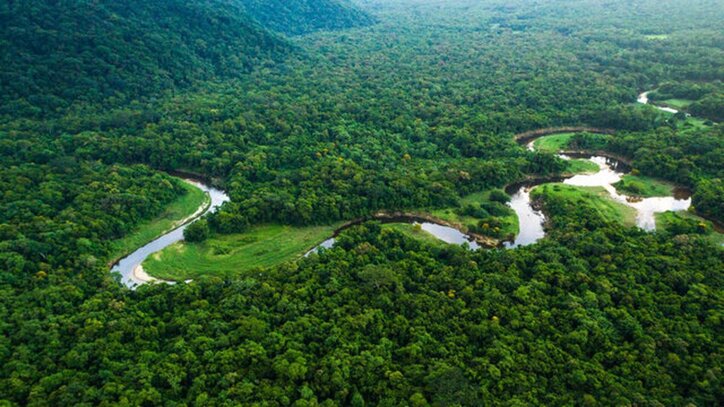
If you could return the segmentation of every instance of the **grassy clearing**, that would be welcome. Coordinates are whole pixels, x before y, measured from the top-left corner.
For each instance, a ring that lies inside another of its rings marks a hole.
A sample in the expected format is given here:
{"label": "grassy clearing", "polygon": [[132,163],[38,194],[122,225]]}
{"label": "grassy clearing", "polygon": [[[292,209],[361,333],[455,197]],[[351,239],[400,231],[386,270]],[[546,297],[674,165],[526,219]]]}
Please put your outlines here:
{"label": "grassy clearing", "polygon": [[561,133],[547,136],[537,139],[534,143],[535,149],[542,152],[546,152],[555,153],[561,150],[566,149],[570,140],[576,133],[571,132],[569,133]]}
{"label": "grassy clearing", "polygon": [[564,175],[586,174],[591,173],[595,173],[600,170],[599,166],[595,163],[589,160],[581,159],[572,159],[567,161],[567,167],[564,171]]}
{"label": "grassy clearing", "polygon": [[433,235],[419,228],[412,224],[406,223],[391,223],[387,224],[381,224],[383,230],[395,230],[400,232],[412,238],[420,240],[430,245],[437,246],[442,246],[447,244]]}
{"label": "grassy clearing", "polygon": [[686,108],[694,102],[693,100],[683,99],[668,99],[666,100],[654,102],[661,105],[662,105],[671,107],[677,109],[684,109]]}
{"label": "grassy clearing", "polygon": [[711,222],[690,212],[684,211],[670,211],[656,214],[656,222],[658,230],[671,232],[675,233],[675,228],[683,222],[689,222],[692,226],[692,231],[698,234],[702,234],[709,240],[716,245],[724,245],[724,234],[715,231]]}
{"label": "grassy clearing", "polygon": [[654,178],[644,176],[632,175],[626,175],[617,183],[613,185],[619,192],[634,196],[647,197],[659,197],[670,196],[673,195],[674,185]]}
{"label": "grassy clearing", "polygon": [[689,116],[683,123],[678,121],[677,127],[682,133],[686,133],[694,131],[698,131],[704,129],[711,128],[711,122],[705,119],[697,118],[698,117]]}
{"label": "grassy clearing", "polygon": [[117,259],[133,251],[158,237],[176,226],[178,222],[193,214],[203,205],[209,205],[210,199],[206,193],[193,185],[183,182],[182,184],[187,192],[168,206],[161,215],[154,219],[141,224],[132,233],[121,239],[112,242],[111,259]]}
{"label": "grassy clearing", "polygon": [[[491,191],[489,190],[475,193],[462,197],[460,201],[460,207],[451,207],[431,210],[427,212],[438,218],[454,224],[461,225],[467,228],[471,225],[477,225],[481,219],[471,216],[461,215],[456,211],[466,205],[471,205],[488,202],[491,202],[489,197]],[[514,211],[505,205],[506,213],[502,216],[498,216],[502,223],[501,234],[506,236],[511,235],[515,236],[518,232],[518,218]]]}
{"label": "grassy clearing", "polygon": [[532,196],[536,198],[541,196],[544,200],[554,198],[560,198],[578,204],[584,204],[593,208],[605,219],[610,222],[617,222],[626,226],[634,226],[636,223],[636,210],[628,206],[613,200],[605,189],[601,187],[580,187],[557,183],[552,184],[544,184],[533,189]]}
{"label": "grassy clearing", "polygon": [[669,35],[665,34],[656,34],[652,35],[645,35],[645,38],[648,40],[665,40],[669,38]]}
{"label": "grassy clearing", "polygon": [[254,269],[271,267],[300,257],[313,247],[330,237],[339,225],[305,227],[301,228],[274,224],[257,226],[245,233],[215,236],[202,243],[189,244],[184,242],[177,243],[152,256],[142,264],[144,268],[151,276],[163,279],[172,280],[194,279],[206,276],[224,276],[239,275]]}

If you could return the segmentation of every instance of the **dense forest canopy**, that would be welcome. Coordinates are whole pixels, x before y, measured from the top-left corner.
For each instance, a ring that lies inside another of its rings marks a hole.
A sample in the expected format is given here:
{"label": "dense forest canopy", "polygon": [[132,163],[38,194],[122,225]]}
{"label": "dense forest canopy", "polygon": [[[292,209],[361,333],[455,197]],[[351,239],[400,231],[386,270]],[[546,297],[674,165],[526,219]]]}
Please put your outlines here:
{"label": "dense forest canopy", "polygon": [[11,1],[0,4],[0,62],[4,68],[0,77],[3,93],[1,114],[10,116],[29,115],[40,117],[78,101],[97,102],[127,101],[142,95],[158,94],[162,90],[219,77],[237,76],[270,59],[277,59],[289,50],[289,46],[251,21],[233,1],[225,0],[93,1]]}
{"label": "dense forest canopy", "polygon": [[351,4],[346,0],[234,0],[241,4],[247,14],[264,26],[274,31],[290,35],[298,35],[322,30],[329,31],[371,25],[375,20],[368,14]]}
{"label": "dense forest canopy", "polygon": [[74,104],[101,103],[107,106],[116,106],[140,97],[156,96],[164,90],[184,89],[200,81],[241,76],[255,69],[283,61],[294,49],[286,40],[268,30],[292,35],[321,30],[332,30],[372,24],[373,18],[347,3],[330,0],[196,0],[188,1],[166,0],[142,1],[43,1],[29,2],[6,2],[0,6],[0,62],[4,67],[0,79],[3,89],[1,114],[11,117],[47,115]]}
{"label": "dense forest canopy", "polygon": [[[433,245],[371,222],[344,231],[334,248],[278,266],[175,285],[147,285],[128,291],[109,272],[112,244],[157,217],[185,192],[179,180],[163,171],[189,171],[228,191],[231,201],[187,232],[190,241],[242,232],[260,224],[329,225],[387,210],[431,210],[457,206],[464,196],[536,178],[559,176],[567,164],[549,152],[530,151],[513,140],[516,133],[561,125],[604,128],[606,135],[576,134],[564,148],[608,152],[625,158],[636,171],[692,190],[693,213],[724,223],[724,131],[721,126],[724,71],[724,8],[720,1],[419,0],[293,1],[260,0],[42,1],[0,4],[0,280],[0,404],[242,405],[543,405],[721,405],[724,250],[696,233],[696,220],[648,233],[608,221],[591,204],[545,196],[538,204],[548,217],[546,238],[529,248],[470,251],[457,246]],[[650,90],[651,101],[683,110],[676,116],[635,102],[638,94]]]}

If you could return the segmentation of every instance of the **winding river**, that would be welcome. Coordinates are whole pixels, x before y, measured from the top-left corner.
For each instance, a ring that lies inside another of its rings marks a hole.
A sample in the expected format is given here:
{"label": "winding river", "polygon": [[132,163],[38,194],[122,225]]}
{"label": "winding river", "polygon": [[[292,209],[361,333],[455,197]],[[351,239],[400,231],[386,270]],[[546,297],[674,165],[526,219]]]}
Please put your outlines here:
{"label": "winding river", "polygon": [[679,112],[678,110],[669,107],[659,106],[652,103],[650,103],[648,96],[652,91],[647,91],[642,93],[638,96],[637,101],[639,103],[645,104],[649,104],[659,110],[670,113],[675,114]]}
{"label": "winding river", "polygon": [[[674,196],[668,197],[658,197],[640,198],[619,193],[613,185],[621,180],[630,170],[627,165],[609,157],[591,155],[571,157],[564,154],[557,154],[561,158],[567,160],[574,158],[583,158],[596,164],[599,168],[597,172],[589,174],[579,174],[561,180],[564,184],[583,187],[602,187],[608,192],[613,200],[630,207],[636,210],[636,226],[647,231],[653,231],[656,227],[655,215],[662,212],[687,210],[691,205],[691,199],[687,191],[675,190]],[[546,219],[544,214],[536,206],[530,197],[531,190],[536,186],[547,182],[533,181],[507,189],[512,197],[509,206],[515,211],[519,219],[519,233],[513,242],[506,242],[505,247],[512,248],[532,244],[544,237],[545,233],[543,226]],[[535,150],[535,140],[525,142],[529,150]]]}
{"label": "winding river", "polygon": [[[636,225],[645,230],[655,230],[655,213],[687,210],[691,204],[691,198],[685,194],[676,194],[672,197],[637,198],[618,193],[614,186],[629,170],[625,164],[610,158],[599,156],[577,157],[584,158],[596,164],[600,168],[597,172],[590,174],[580,174],[561,180],[564,184],[586,187],[602,187],[609,193],[613,200],[634,208],[637,212]],[[156,279],[147,275],[141,265],[148,257],[183,239],[183,232],[186,227],[204,215],[214,210],[229,199],[225,192],[207,185],[197,180],[183,179],[207,193],[212,201],[208,207],[201,208],[181,225],[138,249],[115,264],[110,271],[120,274],[122,283],[131,288],[150,282],[169,282]],[[504,242],[505,248],[513,248],[533,244],[545,236],[545,215],[530,198],[531,190],[538,185],[554,181],[546,180],[528,182],[511,186],[506,190],[511,196],[511,200],[508,204],[515,212],[519,220],[519,233],[512,242]],[[467,244],[472,251],[482,247],[474,238],[452,227],[412,218],[382,221],[421,224],[421,229],[443,241],[452,244]],[[331,248],[337,240],[332,236],[304,255],[308,256],[324,248]],[[640,94],[637,100],[640,103],[649,104],[648,91]],[[524,143],[529,150],[535,150],[535,139],[527,138]],[[656,109],[675,114],[677,110],[652,104]],[[569,156],[558,154],[560,158],[568,160]]]}
{"label": "winding river", "polygon": [[112,267],[111,272],[120,274],[122,283],[131,288],[152,281],[161,281],[149,276],[143,271],[141,265],[143,261],[153,254],[183,239],[183,232],[187,226],[197,220],[202,216],[214,210],[229,199],[225,192],[207,185],[197,180],[187,179],[183,180],[197,187],[209,195],[211,203],[206,207],[201,207],[198,211],[179,226],[141,247],[119,261]]}
{"label": "winding river", "polygon": [[[467,244],[471,250],[477,250],[483,247],[472,237],[455,228],[431,222],[421,221],[406,217],[398,219],[376,219],[384,223],[396,223],[400,222],[409,223],[414,225],[419,224],[422,230],[430,234],[440,240],[446,243],[460,245]],[[305,254],[305,258],[314,253],[318,253],[322,249],[331,249],[336,242],[336,237],[331,237],[320,244]],[[355,222],[336,230],[335,236],[345,229],[359,223]]]}
{"label": "winding river", "polygon": [[541,210],[535,207],[530,197],[531,190],[540,183],[532,182],[519,186],[512,191],[511,195],[511,199],[508,204],[515,212],[518,217],[519,225],[519,232],[513,241],[503,243],[506,248],[513,248],[533,244],[545,236],[545,232],[543,226],[545,221],[545,217]]}

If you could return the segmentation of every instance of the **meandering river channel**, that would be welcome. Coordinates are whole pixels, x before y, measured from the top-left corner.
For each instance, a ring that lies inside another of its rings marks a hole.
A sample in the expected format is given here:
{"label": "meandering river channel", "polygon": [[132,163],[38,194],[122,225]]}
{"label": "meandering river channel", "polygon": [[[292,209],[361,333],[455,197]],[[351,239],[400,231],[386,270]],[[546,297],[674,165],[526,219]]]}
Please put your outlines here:
{"label": "meandering river channel", "polygon": [[214,210],[229,199],[228,195],[223,191],[209,186],[197,180],[187,179],[183,180],[197,187],[207,193],[210,198],[210,204],[201,207],[198,211],[185,221],[181,221],[181,225],[141,247],[119,261],[112,267],[111,272],[120,274],[122,283],[131,288],[152,281],[158,281],[143,272],[141,265],[149,256],[183,239],[183,232],[187,226],[197,220],[202,216]]}
{"label": "meandering river channel", "polygon": [[647,91],[642,93],[638,96],[637,101],[639,103],[645,104],[649,104],[659,110],[670,113],[675,114],[679,112],[678,110],[669,107],[659,106],[656,105],[652,103],[650,103],[648,96],[652,91]]}
{"label": "meandering river channel", "polygon": [[[559,181],[569,185],[587,187],[602,187],[609,193],[612,199],[635,209],[637,213],[636,225],[645,230],[655,230],[655,213],[686,210],[691,206],[691,198],[685,193],[679,193],[672,197],[638,198],[620,194],[613,185],[629,172],[629,167],[615,159],[594,155],[574,158],[586,159],[596,164],[600,170],[590,174],[581,174],[558,180],[539,180],[513,185],[506,189],[511,196],[511,200],[508,205],[515,211],[519,220],[519,232],[512,242],[503,242],[506,249],[533,244],[545,236],[545,215],[531,198],[531,190],[541,184]],[[201,208],[180,225],[133,252],[119,261],[112,267],[111,271],[120,274],[122,283],[132,288],[148,282],[161,281],[147,275],[141,265],[148,257],[183,239],[183,232],[186,227],[207,213],[213,211],[229,199],[225,192],[207,185],[197,180],[184,179],[209,194],[211,204]],[[382,221],[414,223],[421,225],[421,229],[445,242],[453,244],[468,244],[470,249],[475,250],[482,247],[474,238],[453,227],[410,217],[387,219]],[[305,256],[334,245],[336,238],[332,236],[310,251]],[[546,137],[542,135],[533,139],[526,138],[524,142],[529,150],[534,151],[536,138]],[[649,92],[644,92],[636,99],[640,103],[649,103],[648,96]],[[658,109],[671,113],[678,113],[675,109],[653,105]],[[568,160],[572,157],[559,153],[560,158]],[[347,227],[358,223],[352,222]]]}

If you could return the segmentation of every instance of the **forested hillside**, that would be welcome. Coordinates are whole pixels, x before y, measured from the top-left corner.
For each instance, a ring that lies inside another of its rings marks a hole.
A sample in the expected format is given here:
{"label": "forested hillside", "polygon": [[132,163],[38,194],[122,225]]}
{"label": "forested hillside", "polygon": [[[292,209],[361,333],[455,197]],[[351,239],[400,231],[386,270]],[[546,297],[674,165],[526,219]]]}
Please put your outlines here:
{"label": "forested hillside", "polygon": [[[724,127],[720,124],[724,75],[724,9],[718,0],[546,0],[378,0],[334,1],[218,0],[96,1],[3,1],[0,11],[0,405],[194,405],[347,406],[613,405],[718,406],[723,402],[724,249],[712,236],[712,221],[724,222]],[[573,163],[554,154],[559,148],[617,156],[632,169],[630,173],[691,195],[691,210],[665,213],[670,222],[649,232],[617,221],[587,197],[609,194],[603,190],[563,196],[558,185],[530,194],[546,219],[543,237],[531,246],[472,250],[443,242],[411,225],[351,222],[381,211],[418,212],[461,219],[482,230],[509,216],[507,186],[560,179]],[[195,273],[192,281],[126,288],[110,270],[116,244],[161,218],[170,224],[187,218],[165,218],[169,206],[186,197],[189,186],[170,174],[192,174],[226,191],[231,200],[195,226],[201,235],[177,246],[179,268],[197,268],[195,252],[226,264]],[[515,140],[518,133],[561,127],[596,127],[604,135],[573,131],[555,149],[531,149]],[[343,223],[356,224],[337,235],[335,247],[309,252]],[[255,261],[287,250],[298,245],[285,260],[269,266]],[[325,235],[309,244],[291,241],[313,227]],[[646,90],[653,104],[681,109],[675,114],[635,101]],[[239,246],[250,247],[243,271],[232,260]],[[251,231],[280,230],[271,239]],[[499,221],[490,224],[468,221],[471,216]],[[365,25],[365,29],[326,31]]]}
{"label": "forested hillside", "polygon": [[373,23],[374,19],[368,14],[355,7],[347,0],[234,0],[240,3],[247,13],[266,28],[289,35],[297,35],[322,30],[334,30],[368,25]]}
{"label": "forested hillside", "polygon": [[103,102],[113,105],[142,96],[157,94],[163,90],[188,85],[195,81],[234,76],[248,72],[265,61],[277,59],[289,50],[288,45],[252,22],[232,0],[219,0],[87,1],[62,1],[40,0],[3,2],[0,6],[0,85],[2,89],[0,114],[7,117],[20,116],[40,117],[77,102]]}

